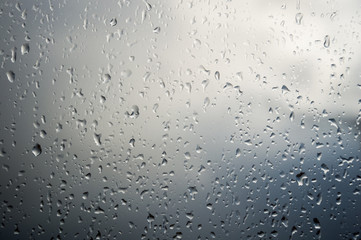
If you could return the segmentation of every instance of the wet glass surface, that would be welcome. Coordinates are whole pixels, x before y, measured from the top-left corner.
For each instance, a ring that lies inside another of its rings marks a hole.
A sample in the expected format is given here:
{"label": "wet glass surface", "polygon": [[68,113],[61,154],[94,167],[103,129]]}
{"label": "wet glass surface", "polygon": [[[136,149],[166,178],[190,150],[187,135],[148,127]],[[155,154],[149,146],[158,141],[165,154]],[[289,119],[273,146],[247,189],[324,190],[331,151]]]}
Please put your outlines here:
{"label": "wet glass surface", "polygon": [[124,1],[12,1],[0,1],[0,168],[0,239],[359,239],[361,226],[361,143],[361,85],[360,2],[355,0],[345,1],[260,1],[158,1],[154,0]]}

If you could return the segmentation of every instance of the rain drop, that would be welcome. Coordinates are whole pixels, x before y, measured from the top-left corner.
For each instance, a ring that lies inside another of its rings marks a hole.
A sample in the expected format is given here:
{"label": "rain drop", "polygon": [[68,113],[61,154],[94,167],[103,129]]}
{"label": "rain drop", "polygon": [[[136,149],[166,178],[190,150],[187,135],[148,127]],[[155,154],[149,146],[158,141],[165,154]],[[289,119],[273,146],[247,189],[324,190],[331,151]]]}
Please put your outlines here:
{"label": "rain drop", "polygon": [[9,81],[9,82],[13,83],[15,79],[15,73],[12,71],[8,71],[6,74]]}
{"label": "rain drop", "polygon": [[116,26],[117,24],[117,19],[116,18],[112,18],[110,21],[110,25],[112,26]]}
{"label": "rain drop", "polygon": [[150,11],[152,9],[152,5],[150,4],[146,1],[143,2],[145,2],[147,11]]}
{"label": "rain drop", "polygon": [[216,80],[220,80],[220,75],[219,71],[216,71],[215,74],[215,78]]}
{"label": "rain drop", "polygon": [[295,17],[295,20],[298,25],[300,25],[303,18],[303,14],[301,13],[297,13]]}
{"label": "rain drop", "polygon": [[157,34],[161,33],[160,32],[160,27],[155,27],[157,28],[154,28],[153,32]]}
{"label": "rain drop", "polygon": [[102,78],[103,83],[107,83],[110,82],[111,78],[110,74],[104,74]]}
{"label": "rain drop", "polygon": [[36,144],[32,149],[32,152],[35,157],[39,156],[42,152],[42,148],[40,144]]}
{"label": "rain drop", "polygon": [[129,118],[138,118],[139,114],[139,107],[137,105],[133,105],[130,109],[130,111],[127,111],[126,114]]}
{"label": "rain drop", "polygon": [[21,53],[22,55],[27,54],[29,53],[30,49],[30,47],[28,43],[24,43],[21,47]]}
{"label": "rain drop", "polygon": [[324,44],[323,44],[325,48],[328,48],[330,45],[330,36],[328,35],[326,35],[324,39]]}

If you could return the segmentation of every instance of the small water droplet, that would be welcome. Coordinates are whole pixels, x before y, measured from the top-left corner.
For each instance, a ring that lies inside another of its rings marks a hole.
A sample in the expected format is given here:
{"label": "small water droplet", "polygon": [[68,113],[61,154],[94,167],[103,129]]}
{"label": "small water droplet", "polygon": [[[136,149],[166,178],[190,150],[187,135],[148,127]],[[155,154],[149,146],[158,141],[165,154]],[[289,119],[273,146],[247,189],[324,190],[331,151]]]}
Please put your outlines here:
{"label": "small water droplet", "polygon": [[121,71],[120,75],[122,75],[120,76],[126,78],[132,75],[132,71],[128,69],[126,70]]}
{"label": "small water droplet", "polygon": [[150,5],[147,1],[143,1],[145,2],[147,11],[150,11],[152,8],[151,3]]}
{"label": "small water droplet", "polygon": [[207,108],[210,104],[210,100],[207,96],[204,100],[203,108],[205,112]]}
{"label": "small water droplet", "polygon": [[8,71],[6,74],[9,81],[9,82],[13,83],[15,79],[15,73],[12,71]]}
{"label": "small water droplet", "polygon": [[337,12],[333,12],[330,16],[330,19],[333,20],[334,20],[334,19],[337,14]]}
{"label": "small water droplet", "polygon": [[98,147],[99,146],[102,144],[101,139],[101,134],[98,134],[94,133],[94,141]]}
{"label": "small water droplet", "polygon": [[282,91],[282,93],[290,92],[290,91],[287,86],[283,85],[281,89]]}
{"label": "small water droplet", "polygon": [[42,148],[40,144],[36,144],[32,149],[32,151],[33,155],[37,157],[38,156],[42,153]]}
{"label": "small water droplet", "polygon": [[20,231],[18,225],[15,225],[14,235],[19,235],[20,233]]}
{"label": "small water droplet", "polygon": [[323,44],[325,48],[328,48],[330,45],[330,36],[328,35],[326,35],[324,39],[324,44]]}
{"label": "small water droplet", "polygon": [[160,27],[155,27],[157,28],[154,28],[153,32],[157,34],[160,33]]}
{"label": "small water droplet", "polygon": [[86,200],[88,198],[89,194],[88,192],[84,192],[82,196],[83,199]]}
{"label": "small water droplet", "polygon": [[21,53],[22,55],[27,54],[29,53],[30,49],[30,47],[28,43],[24,43],[21,47]]}
{"label": "small water droplet", "polygon": [[17,56],[17,48],[15,47],[11,49],[11,60],[14,64],[16,62]]}
{"label": "small water droplet", "polygon": [[220,75],[219,71],[216,71],[215,74],[215,78],[216,80],[220,80]]}
{"label": "small water droplet", "polygon": [[130,110],[131,111],[127,111],[126,114],[128,117],[133,118],[138,118],[139,114],[139,107],[137,105],[133,105]]}
{"label": "small water droplet", "polygon": [[203,89],[203,91],[205,91],[209,83],[209,82],[208,78],[207,80],[202,81],[202,84],[201,82]]}
{"label": "small water droplet", "polygon": [[296,175],[296,179],[297,179],[298,186],[303,186],[304,184],[308,185],[307,182],[308,178],[305,172],[300,172],[300,173]]}
{"label": "small water droplet", "polygon": [[108,83],[111,79],[111,78],[110,74],[104,74],[102,78],[103,83]]}
{"label": "small water droplet", "polygon": [[318,219],[316,218],[313,219],[315,229],[321,229],[321,225]]}
{"label": "small water droplet", "polygon": [[326,173],[330,171],[330,170],[328,166],[324,163],[321,164],[321,169],[325,175],[326,174],[328,174]]}
{"label": "small water droplet", "polygon": [[294,120],[294,114],[293,110],[290,114],[289,118],[291,122]]}
{"label": "small water droplet", "polygon": [[117,19],[116,18],[112,18],[110,21],[110,25],[112,26],[116,26],[117,24]]}
{"label": "small water droplet", "polygon": [[152,214],[149,213],[148,217],[147,218],[147,222],[149,223],[150,229],[151,227],[152,222],[156,219],[155,218]]}
{"label": "small water droplet", "polygon": [[303,18],[303,14],[301,13],[297,13],[295,17],[295,20],[298,25],[300,25]]}
{"label": "small water droplet", "polygon": [[133,147],[134,149],[135,145],[135,139],[133,138],[131,139],[130,139],[129,143],[131,147]]}
{"label": "small water droplet", "polygon": [[98,206],[94,212],[94,213],[98,215],[99,214],[104,214],[105,212],[103,209]]}
{"label": "small water droplet", "polygon": [[237,158],[241,156],[241,151],[238,147],[236,150],[236,156]]}

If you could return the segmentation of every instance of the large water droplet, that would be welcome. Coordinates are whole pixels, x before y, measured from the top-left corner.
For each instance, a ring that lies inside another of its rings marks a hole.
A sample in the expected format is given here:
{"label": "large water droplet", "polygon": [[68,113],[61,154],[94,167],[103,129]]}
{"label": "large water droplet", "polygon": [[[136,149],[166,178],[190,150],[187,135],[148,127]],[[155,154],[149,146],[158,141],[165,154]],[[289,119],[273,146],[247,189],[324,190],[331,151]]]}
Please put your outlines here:
{"label": "large water droplet", "polygon": [[40,144],[36,144],[32,149],[32,151],[33,155],[37,157],[38,156],[42,153],[42,148]]}
{"label": "large water droplet", "polygon": [[15,79],[15,73],[12,71],[8,71],[6,74],[9,81],[9,82],[13,83]]}
{"label": "large water droplet", "polygon": [[315,229],[321,229],[321,225],[318,219],[316,218],[313,219]]}

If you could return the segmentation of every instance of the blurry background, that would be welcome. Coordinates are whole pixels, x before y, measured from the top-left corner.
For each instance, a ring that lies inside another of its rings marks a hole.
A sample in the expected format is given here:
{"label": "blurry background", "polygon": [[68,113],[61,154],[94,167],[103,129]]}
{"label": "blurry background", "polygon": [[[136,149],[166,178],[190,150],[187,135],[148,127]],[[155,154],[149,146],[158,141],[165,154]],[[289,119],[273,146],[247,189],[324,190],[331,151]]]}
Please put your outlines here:
{"label": "blurry background", "polygon": [[361,224],[361,165],[360,161],[361,87],[360,1],[234,1],[158,1],[154,0],[132,1],[5,1],[0,2],[0,82],[0,191],[0,239],[359,239]]}

